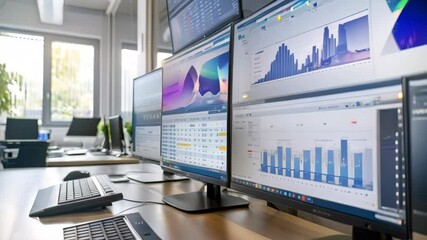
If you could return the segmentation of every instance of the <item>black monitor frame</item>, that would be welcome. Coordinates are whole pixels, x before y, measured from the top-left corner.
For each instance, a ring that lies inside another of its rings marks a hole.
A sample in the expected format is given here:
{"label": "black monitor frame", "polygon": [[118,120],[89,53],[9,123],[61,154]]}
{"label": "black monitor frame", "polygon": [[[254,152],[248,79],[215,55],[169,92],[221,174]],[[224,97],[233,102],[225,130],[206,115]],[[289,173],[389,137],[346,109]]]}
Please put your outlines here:
{"label": "black monitor frame", "polygon": [[[177,53],[182,51],[188,47],[202,41],[207,37],[210,36],[220,29],[221,29],[233,22],[242,18],[243,16],[242,0],[238,0],[239,6],[239,13],[238,15],[234,15],[226,19],[222,22],[220,22],[204,33],[200,36],[190,41],[185,45],[180,48],[177,48],[174,44],[174,40],[172,29],[170,29],[171,37],[172,49],[174,53]],[[168,17],[169,26],[171,26],[170,22],[171,18],[169,8],[168,0],[166,0],[167,17]]]}
{"label": "black monitor frame", "polygon": [[408,176],[408,192],[406,200],[410,210],[408,216],[409,225],[413,226],[412,227],[412,231],[423,234],[427,234],[426,221],[427,223],[427,217],[424,217],[414,214],[414,198],[412,197],[414,180],[413,179],[413,167],[416,167],[413,164],[411,146],[411,139],[410,135],[412,131],[412,127],[411,122],[412,117],[410,112],[411,110],[410,95],[411,91],[410,86],[410,82],[414,81],[427,80],[427,73],[423,74],[415,75],[402,78],[403,96],[403,112],[404,132],[405,130],[404,139],[405,156],[406,164],[406,176]]}
{"label": "black monitor frame", "polygon": [[[221,186],[229,188],[231,175],[231,153],[230,149],[231,143],[231,94],[230,90],[232,86],[232,78],[233,44],[233,24],[230,24],[213,35],[207,38],[195,45],[165,60],[163,70],[164,71],[167,64],[174,61],[199,48],[204,46],[222,34],[226,34],[226,29],[229,29],[230,36],[229,49],[229,57],[228,84],[227,117],[227,164],[226,181],[188,171],[179,170],[164,163],[164,160],[161,161],[161,167],[165,170],[173,173],[182,175],[198,181],[205,182],[207,187],[207,192],[197,192],[187,193],[163,197],[163,201],[176,208],[188,212],[204,212],[239,207],[243,207],[249,205],[249,202],[240,198],[224,194],[221,194]],[[163,83],[165,77],[163,73]],[[163,123],[162,125],[162,133],[163,131]],[[162,104],[162,111],[163,109],[163,102]]]}

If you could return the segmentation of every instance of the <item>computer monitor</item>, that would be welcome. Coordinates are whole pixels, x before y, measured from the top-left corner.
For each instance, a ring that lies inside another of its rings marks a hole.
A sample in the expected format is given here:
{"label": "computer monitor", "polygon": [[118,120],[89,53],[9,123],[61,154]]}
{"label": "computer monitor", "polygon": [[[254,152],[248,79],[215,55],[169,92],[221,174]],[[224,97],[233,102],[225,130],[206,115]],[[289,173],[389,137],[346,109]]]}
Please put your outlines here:
{"label": "computer monitor", "polygon": [[394,41],[385,46],[393,27],[394,15],[399,13],[390,9],[387,1],[376,1],[362,0],[349,4],[345,1],[318,0],[314,1],[276,1],[235,25],[234,29],[232,123],[232,170],[231,187],[265,200],[308,212],[354,226],[353,233],[357,237],[362,231],[372,235],[381,233],[408,239],[407,205],[405,200],[406,192],[405,164],[403,160],[400,74],[415,68],[426,68],[413,59],[408,59],[408,65],[400,65],[400,69],[394,69],[396,63],[410,55],[417,57],[424,54],[399,52]]}
{"label": "computer monitor", "polygon": [[417,75],[403,78],[404,96],[404,111],[405,133],[405,149],[407,149],[405,156],[409,164],[410,194],[411,214],[412,228],[415,233],[427,234],[427,194],[424,181],[427,170],[426,158],[427,154],[425,144],[427,141],[427,74],[422,75]]}
{"label": "computer monitor", "polygon": [[[135,157],[144,161],[150,161],[159,166],[161,159],[160,150],[161,114],[162,88],[162,69],[159,68],[134,79],[133,84],[133,97],[132,126],[132,155]],[[141,173],[134,172],[127,174],[127,177],[133,180],[144,183],[172,181],[188,179],[187,177],[178,176],[163,170],[163,174],[158,172],[156,173],[147,172]]]}
{"label": "computer monitor", "polygon": [[164,61],[163,72],[161,149],[162,159],[161,166],[168,171],[180,174],[207,183],[207,192],[196,192],[170,196],[166,196],[162,199],[168,204],[184,211],[204,211],[248,205],[248,201],[228,195],[221,194],[220,186],[229,186],[230,165],[228,148],[229,140],[229,96],[229,86],[230,48],[231,30],[229,26],[200,43]]}
{"label": "computer monitor", "polygon": [[87,118],[73,117],[73,118],[63,142],[76,142],[80,144],[80,147],[87,148],[92,148],[97,136],[98,129],[97,127],[100,121],[100,117]]}
{"label": "computer monitor", "polygon": [[176,52],[197,41],[223,27],[234,20],[239,19],[242,15],[241,4],[241,0],[218,0],[214,1],[208,0],[167,0],[167,10],[169,19],[173,49]]}
{"label": "computer monitor", "polygon": [[111,141],[111,148],[110,152],[114,155],[119,156],[126,154],[126,145],[124,139],[123,123],[120,115],[115,116],[109,117],[109,126]]}
{"label": "computer monitor", "polygon": [[7,118],[6,120],[5,137],[6,140],[15,140],[19,139],[23,140],[28,139],[38,139],[38,120],[36,119],[13,118]]}

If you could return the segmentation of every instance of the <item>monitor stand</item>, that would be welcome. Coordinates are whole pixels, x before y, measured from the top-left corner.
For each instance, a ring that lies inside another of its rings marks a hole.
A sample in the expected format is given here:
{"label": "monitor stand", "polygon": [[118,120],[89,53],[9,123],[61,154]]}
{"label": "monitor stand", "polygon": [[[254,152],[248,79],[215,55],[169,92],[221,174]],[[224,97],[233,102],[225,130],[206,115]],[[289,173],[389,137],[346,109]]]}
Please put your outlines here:
{"label": "monitor stand", "polygon": [[369,239],[376,240],[390,240],[393,238],[389,235],[386,235],[382,234],[379,232],[374,231],[364,228],[353,226],[352,233],[352,239],[355,240]]}
{"label": "monitor stand", "polygon": [[221,190],[219,185],[207,183],[207,192],[194,192],[175,195],[167,196],[163,197],[163,201],[167,204],[172,206],[180,210],[187,212],[204,212],[211,211],[220,210],[239,207],[245,207],[249,205],[249,202],[241,198],[232,196],[231,195],[221,194]]}
{"label": "monitor stand", "polygon": [[164,173],[151,173],[147,172],[141,173],[132,173],[126,174],[126,177],[132,180],[143,183],[156,183],[174,181],[188,180],[189,178],[182,176],[176,175],[172,173],[165,171],[162,172]]}

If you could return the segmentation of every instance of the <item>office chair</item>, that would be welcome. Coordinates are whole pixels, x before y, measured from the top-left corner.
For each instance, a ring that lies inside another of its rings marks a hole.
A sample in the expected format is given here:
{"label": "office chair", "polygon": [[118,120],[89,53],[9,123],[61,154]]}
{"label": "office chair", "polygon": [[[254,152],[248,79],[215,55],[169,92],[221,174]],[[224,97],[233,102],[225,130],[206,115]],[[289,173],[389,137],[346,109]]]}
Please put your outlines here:
{"label": "office chair", "polygon": [[38,139],[38,120],[36,119],[11,118],[7,118],[6,122],[5,137],[6,140],[17,140],[34,139]]}

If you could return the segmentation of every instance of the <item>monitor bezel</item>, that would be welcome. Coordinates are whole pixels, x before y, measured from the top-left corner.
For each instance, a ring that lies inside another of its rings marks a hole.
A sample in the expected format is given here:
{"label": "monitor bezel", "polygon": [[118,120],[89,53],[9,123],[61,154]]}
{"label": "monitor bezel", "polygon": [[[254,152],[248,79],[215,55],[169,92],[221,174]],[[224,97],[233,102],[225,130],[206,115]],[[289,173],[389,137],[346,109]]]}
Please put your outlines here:
{"label": "monitor bezel", "polygon": [[[163,72],[161,67],[141,75],[133,79],[133,89],[132,93],[133,95],[132,102],[133,100],[132,111],[132,141],[131,152],[132,156],[142,161],[148,161],[158,165],[160,165],[161,160],[161,156],[160,154],[160,159],[156,159],[142,156],[138,154],[135,150],[135,131],[136,127],[135,122],[135,116],[134,111],[135,113],[135,106],[134,102],[135,100],[135,82],[140,79],[143,78],[151,76],[160,72],[161,76],[160,82],[161,81],[162,81]],[[160,130],[161,128],[161,122],[160,124]],[[161,142],[160,144],[160,149],[161,147]]]}
{"label": "monitor bezel", "polygon": [[238,9],[239,13],[238,15],[234,15],[215,25],[208,31],[203,34],[199,37],[195,38],[191,41],[190,41],[185,45],[178,49],[175,47],[173,34],[172,29],[170,23],[169,5],[168,0],[166,0],[166,4],[167,16],[169,24],[170,32],[171,39],[172,51],[174,54],[179,53],[184,51],[188,48],[191,48],[194,44],[198,44],[218,32],[218,29],[222,29],[236,21],[237,21],[243,18],[243,15],[242,0],[237,0],[239,5]]}
{"label": "monitor bezel", "polygon": [[407,215],[408,221],[412,231],[419,233],[426,234],[427,231],[422,232],[417,229],[414,229],[413,217],[412,198],[411,199],[412,193],[412,179],[411,170],[412,166],[410,146],[411,146],[411,140],[409,135],[411,130],[411,126],[410,119],[411,119],[410,112],[410,101],[409,96],[410,88],[409,84],[413,81],[427,80],[427,73],[423,73],[415,75],[407,76],[403,76],[402,79],[403,104],[403,113],[404,133],[405,131],[404,138],[404,155],[406,163],[406,170],[405,172],[406,176],[410,176],[407,179],[407,192],[406,201],[407,205],[410,210]]}
{"label": "monitor bezel", "polygon": [[[230,177],[230,188],[269,202],[281,204],[322,217],[356,227],[376,231],[405,239],[410,236],[410,224],[409,219],[408,196],[406,199],[405,213],[406,217],[405,224],[401,226],[383,223],[370,220],[371,219],[366,219],[330,209],[306,203],[289,198],[283,197],[264,191],[234,182]],[[233,33],[236,33],[238,28],[245,24],[258,18],[260,18],[266,15],[280,7],[286,6],[292,3],[294,1],[284,1],[280,3],[277,1],[273,1],[244,19],[234,24],[233,29]],[[234,48],[235,42],[234,37],[232,44]],[[233,120],[231,117],[230,121],[231,125]],[[404,168],[408,169],[407,164]],[[234,111],[230,108],[230,112]]]}
{"label": "monitor bezel", "polygon": [[[162,71],[164,71],[164,66],[168,63],[176,60],[180,58],[186,54],[206,45],[213,40],[221,35],[229,33],[230,34],[229,49],[229,53],[230,59],[229,59],[228,82],[228,88],[227,113],[227,160],[226,164],[227,168],[226,173],[226,181],[223,180],[194,173],[195,172],[190,172],[179,170],[175,168],[164,165],[163,156],[160,162],[160,165],[163,170],[177,174],[199,181],[226,187],[230,187],[231,171],[231,106],[231,100],[232,78],[233,50],[233,28],[234,30],[233,24],[230,24],[218,31],[214,34],[196,44],[165,60],[164,59]],[[164,75],[162,72],[162,82],[164,82]],[[161,128],[161,134],[163,131],[163,124]],[[162,136],[161,138],[161,147],[162,145]],[[163,114],[162,119],[163,121]],[[162,106],[163,109],[163,103]]]}

